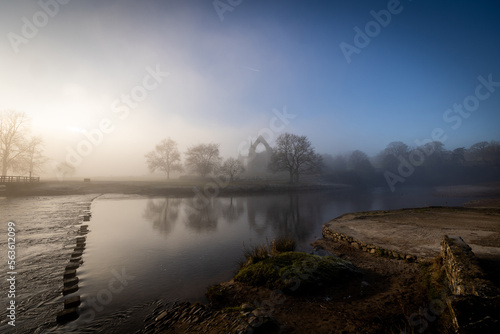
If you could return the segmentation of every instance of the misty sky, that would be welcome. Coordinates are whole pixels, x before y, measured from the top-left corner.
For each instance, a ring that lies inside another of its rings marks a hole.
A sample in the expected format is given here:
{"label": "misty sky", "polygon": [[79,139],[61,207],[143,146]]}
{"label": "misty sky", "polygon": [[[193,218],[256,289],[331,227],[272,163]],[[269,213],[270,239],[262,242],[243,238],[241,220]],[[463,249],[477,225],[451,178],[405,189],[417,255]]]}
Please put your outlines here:
{"label": "misty sky", "polygon": [[[0,110],[11,109],[25,112],[31,117],[32,133],[44,136],[46,154],[56,161],[63,161],[91,132],[101,127],[106,133],[92,137],[96,143],[77,166],[78,175],[144,175],[148,173],[143,155],[163,138],[170,137],[178,142],[182,151],[191,145],[208,142],[220,143],[223,156],[236,156],[260,133],[271,139],[285,131],[308,136],[319,153],[337,153],[360,149],[373,156],[392,141],[400,140],[410,145],[431,137],[434,130],[440,127],[446,148],[467,147],[480,140],[500,140],[500,1],[368,1],[306,1],[220,0],[216,9],[212,0],[117,1],[103,0],[42,0],[38,1],[1,1],[0,6],[0,30],[3,40],[0,44]],[[465,104],[463,108],[454,109],[455,104]]]}

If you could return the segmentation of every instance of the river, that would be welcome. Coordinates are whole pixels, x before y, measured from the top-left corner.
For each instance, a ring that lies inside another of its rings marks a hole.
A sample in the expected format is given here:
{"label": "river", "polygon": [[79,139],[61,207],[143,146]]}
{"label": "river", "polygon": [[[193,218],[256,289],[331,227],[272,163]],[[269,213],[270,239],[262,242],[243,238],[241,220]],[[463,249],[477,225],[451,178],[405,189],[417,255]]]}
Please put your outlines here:
{"label": "river", "polygon": [[[460,205],[471,198],[437,197],[430,188],[402,188],[395,194],[380,188],[362,192],[344,191],[310,191],[298,193],[275,193],[213,198],[205,205],[197,205],[191,197],[146,197],[116,194],[11,198],[0,198],[1,262],[7,263],[7,223],[12,220],[16,225],[17,274],[16,281],[16,327],[9,326],[5,311],[8,301],[2,296],[0,331],[11,333],[88,333],[97,332],[114,333],[133,332],[140,328],[144,316],[157,299],[164,302],[183,301],[205,301],[204,292],[209,285],[231,279],[243,257],[243,249],[270,241],[277,236],[288,236],[297,240],[298,250],[312,252],[310,243],[321,237],[322,224],[346,212],[438,205]],[[90,205],[92,213],[86,243],[82,266],[77,270],[79,290],[73,294],[81,296],[80,317],[75,321],[65,325],[56,325],[55,314],[62,309],[62,276],[74,245],[82,213]],[[2,292],[8,289],[6,280],[1,281]]]}

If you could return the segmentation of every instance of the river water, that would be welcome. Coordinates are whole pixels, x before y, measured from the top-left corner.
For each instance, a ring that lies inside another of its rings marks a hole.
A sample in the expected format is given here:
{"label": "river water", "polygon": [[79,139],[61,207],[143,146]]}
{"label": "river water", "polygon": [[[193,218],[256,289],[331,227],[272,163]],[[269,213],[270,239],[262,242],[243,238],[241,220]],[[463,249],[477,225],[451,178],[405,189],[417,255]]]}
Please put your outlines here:
{"label": "river water", "polygon": [[[140,328],[143,315],[153,301],[204,301],[204,294],[208,285],[229,280],[234,274],[238,264],[243,258],[243,248],[269,241],[278,236],[290,236],[298,241],[298,250],[312,252],[310,243],[321,237],[321,228],[325,222],[347,212],[438,205],[460,205],[471,198],[435,197],[432,189],[418,188],[403,188],[394,194],[381,188],[363,192],[341,191],[310,191],[299,193],[271,193],[248,196],[216,197],[201,207],[193,198],[179,197],[151,198],[116,194],[55,197],[35,197],[0,199],[1,241],[0,245],[2,268],[6,268],[7,256],[7,221],[16,222],[17,261],[16,328],[9,326],[5,311],[8,301],[2,296],[0,332],[33,333],[90,333],[95,332],[116,333],[133,332]],[[92,213],[82,265],[77,271],[80,289],[72,295],[81,295],[80,318],[66,325],[56,325],[55,314],[62,309],[62,276],[72,250],[83,210],[88,207],[90,200]],[[1,289],[7,291],[6,280],[2,280]]]}

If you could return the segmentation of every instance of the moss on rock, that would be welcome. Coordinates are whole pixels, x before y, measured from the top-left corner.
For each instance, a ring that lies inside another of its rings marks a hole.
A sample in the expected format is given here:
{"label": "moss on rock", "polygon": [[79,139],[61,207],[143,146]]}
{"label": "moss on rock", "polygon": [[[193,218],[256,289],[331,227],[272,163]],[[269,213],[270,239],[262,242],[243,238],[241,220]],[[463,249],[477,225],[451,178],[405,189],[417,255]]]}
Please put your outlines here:
{"label": "moss on rock", "polygon": [[285,252],[258,262],[245,265],[236,275],[233,280],[255,286],[264,286],[271,289],[287,290],[292,292],[300,290],[308,289],[326,284],[340,282],[346,279],[360,274],[359,270],[349,262],[333,256],[325,256],[323,257],[300,252]]}

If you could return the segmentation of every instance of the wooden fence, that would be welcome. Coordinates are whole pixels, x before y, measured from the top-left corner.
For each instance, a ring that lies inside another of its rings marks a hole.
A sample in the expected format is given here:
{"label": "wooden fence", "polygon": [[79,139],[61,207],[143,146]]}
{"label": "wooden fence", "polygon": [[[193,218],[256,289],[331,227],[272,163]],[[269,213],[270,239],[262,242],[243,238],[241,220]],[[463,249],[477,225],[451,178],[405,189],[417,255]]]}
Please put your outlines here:
{"label": "wooden fence", "polygon": [[39,182],[41,178],[37,177],[15,176],[0,176],[0,184],[11,183],[30,183]]}

